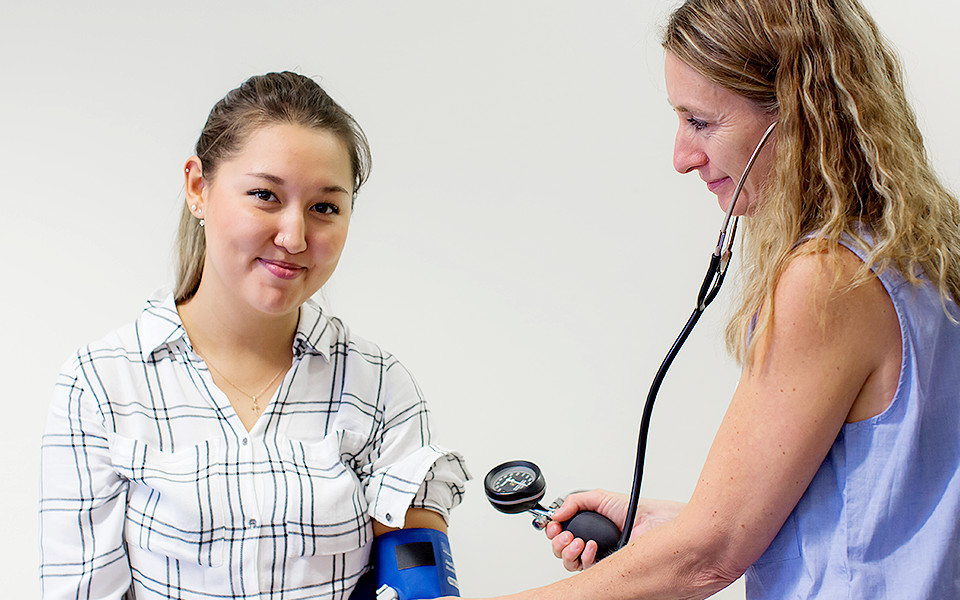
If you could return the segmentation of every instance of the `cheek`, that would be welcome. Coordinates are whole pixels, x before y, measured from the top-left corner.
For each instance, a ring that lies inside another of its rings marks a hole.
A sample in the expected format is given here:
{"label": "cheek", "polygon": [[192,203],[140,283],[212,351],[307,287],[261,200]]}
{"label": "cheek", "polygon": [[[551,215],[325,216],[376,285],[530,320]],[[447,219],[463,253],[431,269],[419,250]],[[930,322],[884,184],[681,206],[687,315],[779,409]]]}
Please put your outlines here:
{"label": "cheek", "polygon": [[763,189],[769,182],[773,167],[773,155],[765,150],[758,156],[748,176],[748,185],[755,195],[758,190]]}
{"label": "cheek", "polygon": [[259,218],[255,215],[238,215],[228,224],[229,230],[226,239],[229,245],[239,251],[254,251],[259,252],[263,247],[272,245],[277,234],[277,228],[275,224],[271,224],[267,219]]}
{"label": "cheek", "polygon": [[324,230],[315,235],[311,241],[311,245],[317,257],[318,261],[326,263],[338,260],[346,242],[347,232],[347,227],[339,227]]}

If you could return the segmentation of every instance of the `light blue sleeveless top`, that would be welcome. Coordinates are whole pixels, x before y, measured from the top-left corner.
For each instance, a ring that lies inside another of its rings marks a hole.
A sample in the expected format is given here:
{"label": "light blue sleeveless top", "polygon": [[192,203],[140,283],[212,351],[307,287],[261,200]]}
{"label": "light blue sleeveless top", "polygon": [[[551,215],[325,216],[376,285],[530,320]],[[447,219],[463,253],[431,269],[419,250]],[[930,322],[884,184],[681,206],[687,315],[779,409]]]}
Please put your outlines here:
{"label": "light blue sleeveless top", "polygon": [[[902,337],[902,363],[897,389],[889,408],[871,419],[845,425],[802,498],[768,549],[745,574],[748,600],[824,599],[867,600],[960,599],[960,327],[951,323],[943,311],[937,290],[931,285],[914,286],[892,269],[879,276],[896,309]],[[844,244],[863,259],[862,250]],[[950,304],[951,313],[957,314],[956,305]]]}

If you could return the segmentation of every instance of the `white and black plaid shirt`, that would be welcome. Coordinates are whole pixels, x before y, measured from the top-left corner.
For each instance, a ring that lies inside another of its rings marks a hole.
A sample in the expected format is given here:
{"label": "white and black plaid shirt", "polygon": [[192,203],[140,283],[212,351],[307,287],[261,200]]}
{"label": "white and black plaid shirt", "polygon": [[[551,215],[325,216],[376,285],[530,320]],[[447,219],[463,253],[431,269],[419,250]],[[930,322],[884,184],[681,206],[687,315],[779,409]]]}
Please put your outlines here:
{"label": "white and black plaid shirt", "polygon": [[352,336],[339,320],[325,316],[312,301],[302,306],[291,368],[253,429],[248,433],[223,392],[216,387],[201,357],[192,350],[169,291],[153,296],[136,322],[80,350],[58,377],[42,449],[41,504],[41,579],[44,599],[155,598],[211,599],[239,598],[264,599],[346,598],[367,566],[372,531],[370,518],[399,527],[409,506],[426,508],[445,514],[460,501],[468,474],[459,455],[432,444],[427,409],[410,374],[396,359],[373,344]]}

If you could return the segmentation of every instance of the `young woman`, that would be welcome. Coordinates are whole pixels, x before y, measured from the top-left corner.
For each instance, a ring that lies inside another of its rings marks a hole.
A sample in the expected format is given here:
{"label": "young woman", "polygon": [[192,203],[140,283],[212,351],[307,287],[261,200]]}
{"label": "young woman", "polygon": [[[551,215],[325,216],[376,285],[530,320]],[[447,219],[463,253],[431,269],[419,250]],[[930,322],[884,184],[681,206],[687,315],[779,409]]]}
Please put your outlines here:
{"label": "young woman", "polygon": [[42,448],[41,571],[43,598],[347,598],[368,566],[372,537],[395,528],[424,527],[445,530],[448,511],[460,501],[467,475],[459,455],[433,444],[426,406],[410,373],[390,354],[354,334],[310,300],[334,271],[345,243],[354,200],[370,169],[368,144],[358,124],[310,78],[287,72],[252,77],[216,104],[184,169],[186,200],[178,235],[179,265],[176,286],[151,297],[137,321],[81,349],[65,366],[58,379]]}
{"label": "young woman", "polygon": [[[666,89],[680,122],[673,163],[680,173],[697,172],[725,210],[746,163],[765,130],[776,121],[774,132],[750,174],[734,212],[746,217],[744,290],[727,332],[730,346],[745,368],[689,504],[643,502],[630,544],[578,576],[514,598],[704,598],[746,573],[748,599],[810,598],[935,599],[960,597],[960,313],[960,209],[929,167],[913,112],[906,101],[897,59],[858,0],[688,0],[671,16],[664,35]],[[627,500],[622,495],[598,491],[571,496],[553,517],[560,522],[585,509],[597,510],[624,527]],[[546,529],[556,555],[572,570],[593,565],[597,549],[552,524]]]}

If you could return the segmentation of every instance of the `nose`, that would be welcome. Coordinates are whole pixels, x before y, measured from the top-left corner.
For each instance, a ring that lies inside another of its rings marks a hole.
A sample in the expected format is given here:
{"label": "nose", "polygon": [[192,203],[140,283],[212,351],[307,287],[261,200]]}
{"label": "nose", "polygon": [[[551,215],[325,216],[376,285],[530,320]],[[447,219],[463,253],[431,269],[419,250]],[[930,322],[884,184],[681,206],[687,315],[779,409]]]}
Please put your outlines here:
{"label": "nose", "polygon": [[673,156],[673,165],[676,171],[682,174],[686,174],[693,170],[703,166],[707,163],[708,157],[692,134],[681,126],[676,134],[674,151]]}
{"label": "nose", "polygon": [[287,210],[281,217],[278,226],[278,230],[274,239],[275,244],[291,254],[297,254],[302,252],[307,249],[306,236],[306,228],[305,217],[298,210]]}

